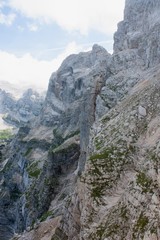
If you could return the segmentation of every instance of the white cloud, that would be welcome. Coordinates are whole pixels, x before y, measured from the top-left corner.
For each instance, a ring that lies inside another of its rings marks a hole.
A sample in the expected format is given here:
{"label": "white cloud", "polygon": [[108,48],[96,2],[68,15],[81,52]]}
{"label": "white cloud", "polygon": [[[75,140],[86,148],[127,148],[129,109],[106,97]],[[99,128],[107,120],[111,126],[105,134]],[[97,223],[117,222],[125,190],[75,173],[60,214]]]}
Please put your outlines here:
{"label": "white cloud", "polygon": [[38,30],[38,26],[36,24],[32,23],[30,24],[28,24],[28,29],[33,32],[39,31]]}
{"label": "white cloud", "polygon": [[16,14],[15,13],[11,13],[5,14],[3,13],[3,9],[7,4],[5,1],[1,0],[0,1],[0,24],[3,24],[8,26],[12,25],[12,24],[14,21],[16,17]]}
{"label": "white cloud", "polygon": [[60,65],[64,59],[65,58],[70,54],[72,53],[76,53],[82,50],[82,47],[77,45],[75,42],[71,42],[61,54],[56,58],[51,61],[41,61],[36,59],[32,57],[30,53],[28,53],[21,57],[18,57],[13,54],[8,53],[4,51],[0,51],[0,60],[1,64],[0,73],[0,81],[5,81],[9,82],[13,84],[19,85],[19,88],[24,87],[34,86],[40,89],[40,88],[47,89],[49,78],[52,72],[57,70]]}
{"label": "white cloud", "polygon": [[14,21],[16,17],[16,14],[11,13],[6,15],[1,12],[0,13],[0,24],[3,24],[8,26],[12,25],[12,24]]}
{"label": "white cloud", "polygon": [[83,34],[87,34],[90,29],[98,30],[104,33],[108,34],[112,34],[116,29],[117,22],[121,20],[123,12],[124,6],[124,0],[92,0],[66,0],[68,1],[60,0],[33,0],[9,0],[9,6],[25,15],[27,17],[32,19],[37,20],[41,23],[50,23],[55,22],[64,29],[68,31],[79,31]]}

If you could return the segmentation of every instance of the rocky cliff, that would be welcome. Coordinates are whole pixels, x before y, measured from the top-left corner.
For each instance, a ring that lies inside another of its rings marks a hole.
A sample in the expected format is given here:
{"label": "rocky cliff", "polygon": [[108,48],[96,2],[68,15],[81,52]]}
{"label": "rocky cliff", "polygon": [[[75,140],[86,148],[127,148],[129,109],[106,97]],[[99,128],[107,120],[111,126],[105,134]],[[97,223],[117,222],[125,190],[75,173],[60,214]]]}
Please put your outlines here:
{"label": "rocky cliff", "polygon": [[[114,37],[114,52],[111,56],[105,49],[97,45],[93,46],[92,51],[69,56],[62,64],[60,68],[51,76],[46,97],[41,113],[34,121],[19,130],[17,135],[3,150],[1,159],[0,182],[0,239],[7,240],[14,235],[14,239],[27,240],[38,240],[42,239],[53,240],[62,239],[67,240],[120,240],[124,239],[129,240],[135,239],[156,240],[160,239],[160,218],[159,214],[160,206],[159,144],[160,140],[160,129],[159,124],[160,116],[159,41],[160,20],[158,14],[160,7],[159,1],[153,0],[126,0],[126,5],[124,13],[124,20],[120,23]],[[17,236],[24,231],[23,236]]]}
{"label": "rocky cliff", "polygon": [[[49,215],[57,217],[63,215],[67,208],[66,205],[69,201],[74,191],[77,174],[75,171],[78,168],[77,172],[81,172],[84,167],[84,159],[86,152],[86,146],[82,140],[89,141],[89,136],[88,131],[95,118],[94,109],[95,111],[96,97],[104,84],[106,75],[109,74],[107,66],[110,56],[102,47],[95,45],[90,53],[81,53],[77,55],[72,55],[65,60],[59,70],[51,76],[48,89],[47,95],[40,114],[34,121],[24,127],[22,127],[17,135],[7,148],[7,150],[2,152],[1,171],[1,205],[3,210],[1,213],[0,229],[3,229],[1,238],[8,239],[15,231],[20,232],[33,226],[38,222],[45,219],[45,212],[48,211]],[[78,162],[80,154],[80,146],[81,144],[83,149],[82,160]],[[82,108],[86,108],[85,116],[86,122],[82,115]],[[82,120],[86,130],[80,130]],[[73,228],[77,229],[77,224],[73,224]],[[5,225],[4,223],[4,216],[7,216]],[[84,98],[89,99],[84,102]],[[80,143],[80,134],[82,137]]]}
{"label": "rocky cliff", "polygon": [[[159,143],[160,139],[159,118],[160,111],[159,106],[160,95],[159,62],[159,36],[160,22],[157,14],[160,8],[160,1],[127,0],[124,15],[124,21],[118,24],[118,30],[115,34],[114,52],[112,59],[116,74],[110,78],[116,85],[115,78],[118,79],[116,87],[121,84],[121,80],[127,77],[127,72],[129,75],[126,83],[132,82],[132,87],[120,102],[98,121],[94,123],[90,136],[90,141],[85,168],[79,188],[82,192],[81,209],[81,221],[80,239],[124,239],[128,240],[135,239],[146,239],[144,240],[160,239],[160,217],[159,213],[160,205],[159,187],[160,189],[159,160]],[[137,80],[132,81],[136,71],[137,76]],[[107,78],[105,89],[109,80]],[[124,88],[121,86],[120,91]]]}

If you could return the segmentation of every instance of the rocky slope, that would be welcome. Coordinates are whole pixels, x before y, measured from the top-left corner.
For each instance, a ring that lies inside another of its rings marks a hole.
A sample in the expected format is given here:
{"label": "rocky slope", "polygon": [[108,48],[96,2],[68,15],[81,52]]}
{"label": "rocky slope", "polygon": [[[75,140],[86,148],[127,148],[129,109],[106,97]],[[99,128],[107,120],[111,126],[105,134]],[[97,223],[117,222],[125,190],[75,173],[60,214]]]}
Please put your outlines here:
{"label": "rocky slope", "polygon": [[88,157],[84,173],[82,177],[81,189],[83,189],[83,196],[81,214],[81,239],[160,239],[159,224],[159,209],[160,205],[159,192],[160,183],[159,180],[159,159],[160,155],[159,148],[160,133],[159,124],[159,112],[160,88],[159,69],[155,68],[146,72],[145,79],[136,85],[132,90],[131,94],[106,115],[101,120],[95,124],[91,133]]}
{"label": "rocky slope", "polygon": [[128,80],[132,79],[133,74],[136,70],[139,75],[139,79],[137,83],[123,99],[99,121],[94,124],[90,137],[90,141],[87,161],[80,185],[79,189],[83,190],[83,194],[81,204],[81,224],[80,239],[118,239],[146,239],[144,240],[160,239],[160,217],[159,213],[160,205],[160,201],[159,188],[160,190],[159,159],[160,155],[159,150],[160,133],[159,124],[160,111],[159,106],[160,97],[159,60],[159,34],[160,24],[159,17],[156,15],[160,7],[159,1],[131,1],[127,0],[124,15],[124,21],[119,24],[118,30],[115,35],[114,52],[112,58],[117,61],[124,72],[126,61],[128,56],[133,56],[132,61],[132,65],[137,65],[137,69],[127,69],[131,72]]}
{"label": "rocky slope", "polygon": [[126,0],[126,5],[124,13],[124,20],[120,23],[114,37],[115,41],[113,55],[108,54],[106,50],[95,44],[91,52],[69,56],[62,64],[60,68],[51,76],[45,101],[40,115],[32,122],[26,126],[21,128],[15,139],[3,149],[1,158],[0,183],[0,239],[7,240],[11,238],[14,233],[20,233],[27,230],[21,237],[15,234],[14,239],[27,240],[55,240],[59,239],[70,240],[120,240],[124,239],[129,240],[135,239],[156,240],[160,239],[160,192],[159,157],[160,128],[159,124],[160,116],[160,66],[159,59],[160,20],[158,14],[160,7],[159,0]]}

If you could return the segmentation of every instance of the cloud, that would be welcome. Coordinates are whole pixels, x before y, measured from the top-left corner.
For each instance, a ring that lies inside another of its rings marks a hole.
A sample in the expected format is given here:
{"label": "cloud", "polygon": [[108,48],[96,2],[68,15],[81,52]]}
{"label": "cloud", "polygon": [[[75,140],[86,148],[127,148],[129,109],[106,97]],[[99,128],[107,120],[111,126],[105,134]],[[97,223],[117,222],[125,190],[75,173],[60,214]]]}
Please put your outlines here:
{"label": "cloud", "polygon": [[12,25],[12,24],[14,21],[16,17],[16,14],[11,12],[12,13],[4,14],[3,12],[3,8],[8,5],[7,4],[5,1],[1,0],[0,1],[0,24],[3,24],[8,26]]}
{"label": "cloud", "polygon": [[37,32],[38,30],[38,26],[36,24],[32,23],[30,24],[28,24],[28,29],[33,32]]}
{"label": "cloud", "polygon": [[12,25],[12,24],[14,21],[16,17],[16,14],[12,13],[6,15],[4,14],[0,11],[0,24],[3,24],[8,26]]}
{"label": "cloud", "polygon": [[49,24],[50,23],[55,22],[62,28],[70,32],[73,31],[77,31],[83,34],[87,34],[91,30],[97,30],[107,34],[112,34],[116,29],[117,22],[121,20],[124,7],[124,0],[111,0],[113,1],[107,0],[69,0],[66,1],[62,0],[34,0],[34,4],[32,0],[9,0],[9,6],[29,18],[39,21],[40,24],[45,23]]}
{"label": "cloud", "polygon": [[74,42],[70,42],[72,43],[68,44],[64,51],[56,58],[51,61],[40,61],[35,58],[34,59],[30,53],[28,53],[21,57],[18,57],[13,54],[4,51],[0,51],[0,60],[1,64],[0,73],[0,81],[5,81],[9,82],[13,84],[19,85],[19,89],[22,85],[24,87],[28,87],[33,86],[38,89],[47,89],[49,78],[52,72],[56,71],[62,62],[69,54],[73,53],[77,53],[82,50],[83,50],[81,46],[79,46]]}

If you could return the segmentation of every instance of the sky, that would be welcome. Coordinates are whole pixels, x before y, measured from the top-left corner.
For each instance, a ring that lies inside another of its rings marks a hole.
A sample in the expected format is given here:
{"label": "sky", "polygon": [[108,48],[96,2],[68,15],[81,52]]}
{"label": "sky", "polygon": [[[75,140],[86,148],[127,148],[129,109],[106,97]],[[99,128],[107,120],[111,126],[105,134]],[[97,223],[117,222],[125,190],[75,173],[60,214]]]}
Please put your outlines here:
{"label": "sky", "polygon": [[117,23],[123,19],[124,4],[125,0],[0,0],[0,82],[5,81],[22,86],[28,86],[33,85],[40,88],[47,89],[49,78],[52,72],[56,71],[64,59],[70,54],[91,50],[92,46],[96,43],[106,48],[108,52],[112,52],[113,39],[113,35],[117,28]]}

